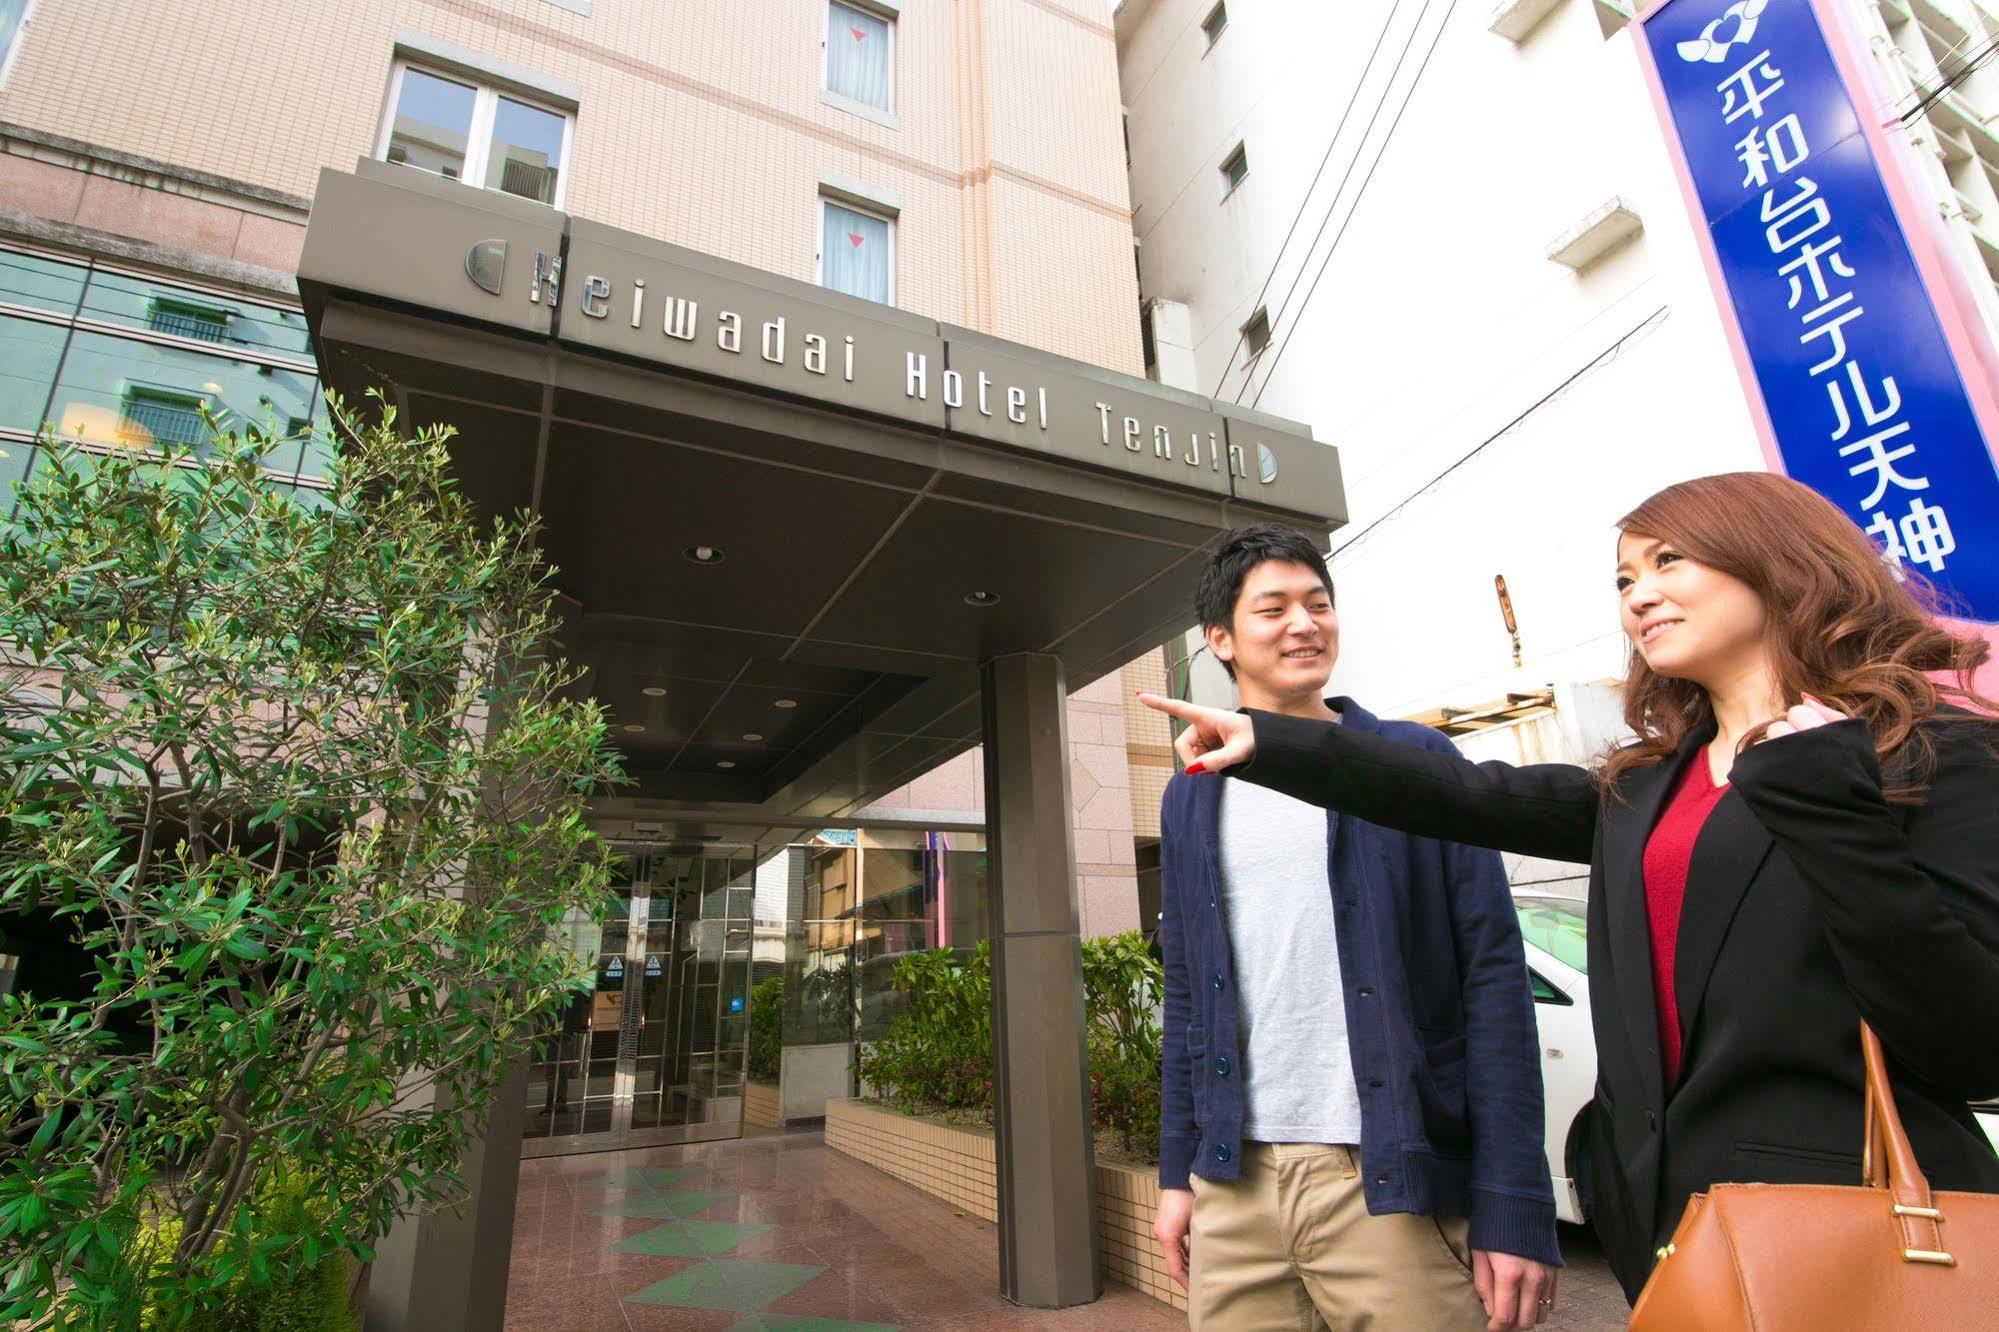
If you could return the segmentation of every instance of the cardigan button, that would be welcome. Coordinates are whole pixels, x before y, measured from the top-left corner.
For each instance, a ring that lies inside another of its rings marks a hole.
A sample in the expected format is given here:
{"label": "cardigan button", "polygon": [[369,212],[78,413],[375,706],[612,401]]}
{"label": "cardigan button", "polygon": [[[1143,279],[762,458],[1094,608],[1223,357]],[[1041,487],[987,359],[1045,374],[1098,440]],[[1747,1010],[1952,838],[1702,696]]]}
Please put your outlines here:
{"label": "cardigan button", "polygon": [[1230,1069],[1229,1060],[1225,1057],[1217,1057],[1214,1062],[1214,1068],[1216,1073],[1222,1077],[1227,1077]]}
{"label": "cardigan button", "polygon": [[1211,982],[1212,988],[1217,991],[1222,991],[1225,987],[1225,981],[1224,976],[1218,972],[1213,975]]}
{"label": "cardigan button", "polygon": [[1217,1160],[1224,1163],[1228,1162],[1231,1157],[1231,1151],[1227,1144],[1217,1144],[1214,1154]]}

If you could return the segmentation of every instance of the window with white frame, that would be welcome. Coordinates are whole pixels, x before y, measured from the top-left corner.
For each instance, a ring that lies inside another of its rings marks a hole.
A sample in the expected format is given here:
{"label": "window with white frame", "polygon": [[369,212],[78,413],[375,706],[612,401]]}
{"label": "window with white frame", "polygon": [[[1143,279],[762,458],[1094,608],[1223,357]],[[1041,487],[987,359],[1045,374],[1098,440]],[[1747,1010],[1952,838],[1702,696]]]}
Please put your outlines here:
{"label": "window with white frame", "polygon": [[885,304],[893,302],[893,219],[822,196],[819,283],[824,287]]}
{"label": "window with white frame", "polygon": [[894,25],[890,17],[866,7],[834,0],[828,0],[828,21],[826,41],[825,86],[829,93],[887,112],[892,111]]}
{"label": "window with white frame", "polygon": [[570,115],[497,89],[399,62],[394,75],[394,91],[379,150],[386,160],[559,207],[562,201],[566,163],[573,123]]}

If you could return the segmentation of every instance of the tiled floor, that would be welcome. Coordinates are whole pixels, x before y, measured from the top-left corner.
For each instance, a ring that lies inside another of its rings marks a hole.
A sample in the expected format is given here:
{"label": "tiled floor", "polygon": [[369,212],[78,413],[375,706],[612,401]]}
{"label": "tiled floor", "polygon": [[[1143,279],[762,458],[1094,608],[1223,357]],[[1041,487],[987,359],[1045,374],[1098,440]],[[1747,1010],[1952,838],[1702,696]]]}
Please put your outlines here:
{"label": "tiled floor", "polygon": [[[1185,1328],[1183,1316],[1136,1292],[1111,1283],[1097,1304],[1056,1312],[1024,1310],[996,1295],[996,1228],[845,1156],[828,1151],[816,1131],[729,1142],[533,1160],[521,1167],[506,1327],[524,1332],[623,1332],[627,1329],[685,1329],[690,1332],[833,1332],[843,1329],[1115,1329],[1119,1332]],[[1569,1264],[1549,1332],[1594,1332],[1622,1327],[1628,1312],[1587,1231],[1562,1228]]]}
{"label": "tiled floor", "polygon": [[1098,1304],[1057,1312],[1023,1310],[998,1297],[995,1228],[827,1148],[816,1131],[711,1144],[524,1161],[521,1170],[506,1327],[524,1332],[621,1332],[625,1329],[685,1329],[689,1332],[831,1332],[853,1328],[974,1329],[1052,1328],[1133,1330],[1184,1328],[1181,1315],[1127,1288],[1109,1284]]}

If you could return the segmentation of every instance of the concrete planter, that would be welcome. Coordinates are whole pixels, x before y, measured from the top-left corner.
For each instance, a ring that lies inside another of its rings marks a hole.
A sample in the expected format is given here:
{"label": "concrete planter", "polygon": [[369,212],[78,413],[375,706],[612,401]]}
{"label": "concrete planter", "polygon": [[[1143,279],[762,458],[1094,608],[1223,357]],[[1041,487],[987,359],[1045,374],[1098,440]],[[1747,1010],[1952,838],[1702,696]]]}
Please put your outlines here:
{"label": "concrete planter", "polygon": [[[826,1145],[887,1173],[968,1212],[992,1221],[997,1219],[993,1134],[989,1129],[941,1124],[911,1117],[870,1102],[837,1099],[826,1103]],[[1151,1234],[1160,1192],[1152,1169],[1098,1162],[1095,1175],[1099,1252],[1106,1278],[1138,1290],[1178,1309],[1185,1309],[1184,1294],[1167,1275]]]}
{"label": "concrete planter", "polygon": [[784,1125],[780,1109],[779,1087],[776,1082],[763,1082],[751,1078],[745,1084],[743,1116],[745,1125],[772,1130],[782,1129]]}

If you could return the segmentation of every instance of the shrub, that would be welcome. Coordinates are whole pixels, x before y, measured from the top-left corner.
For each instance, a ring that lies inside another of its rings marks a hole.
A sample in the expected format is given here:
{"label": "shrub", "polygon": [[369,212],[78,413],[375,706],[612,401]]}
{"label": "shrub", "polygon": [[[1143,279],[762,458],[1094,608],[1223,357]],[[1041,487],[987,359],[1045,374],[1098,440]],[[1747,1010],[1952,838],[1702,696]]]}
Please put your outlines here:
{"label": "shrub", "polygon": [[861,1047],[856,1070],[878,1097],[908,1113],[940,1110],[991,1113],[990,947],[983,941],[968,955],[944,949],[906,953],[895,961],[891,984],[908,998],[908,1009],[892,1021],[884,1037]]}
{"label": "shrub", "polygon": [[749,1075],[761,1079],[776,1079],[780,1074],[785,984],[782,975],[768,978],[752,987],[749,998]]}
{"label": "shrub", "polygon": [[1159,1018],[1163,997],[1163,969],[1138,931],[1088,941],[1082,946],[1086,1007],[1088,1011],[1093,1118],[1098,1128],[1115,1130],[1122,1150],[1148,1158],[1156,1156],[1159,1130],[1162,1035]]}
{"label": "shrub", "polygon": [[[945,949],[905,954],[896,961],[892,984],[907,995],[909,1009],[894,1020],[884,1038],[861,1047],[856,1070],[878,1099],[907,1113],[940,1112],[988,1117],[992,1109],[992,1060],[989,944],[982,942],[968,955]],[[1082,947],[1092,1114],[1095,1127],[1116,1132],[1121,1149],[1146,1158],[1156,1154],[1159,1122],[1161,1036],[1158,1017],[1164,974],[1138,932],[1084,942]]]}
{"label": "shrub", "polygon": [[[181,1328],[182,1332],[353,1332],[355,1325],[348,1299],[350,1264],[340,1253],[326,1250],[296,1253],[290,1261],[273,1262],[269,1256],[257,1258],[257,1248],[226,1239],[216,1250],[218,1265],[234,1274],[193,1304],[171,1289],[170,1258],[180,1236],[179,1218],[168,1212],[146,1224],[139,1250],[152,1256],[160,1279],[146,1296],[139,1324],[143,1332]],[[310,1235],[325,1223],[327,1208],[309,1196],[306,1176],[294,1171],[281,1171],[251,1201],[251,1210],[261,1224],[280,1234]]]}
{"label": "shrub", "polygon": [[[94,454],[51,441],[0,540],[0,912],[63,922],[92,963],[71,991],[0,997],[0,1318],[130,1328],[147,1306],[167,1320],[225,1299],[245,1275],[260,1288],[257,1317],[313,1318],[308,1291],[333,1251],[363,1259],[396,1217],[457,1201],[460,1163],[490,1100],[549,1011],[587,981],[587,968],[549,930],[605,902],[609,857],[587,824],[588,797],[618,775],[601,711],[569,694],[577,675],[551,652],[557,616],[531,524],[481,521],[454,485],[444,430],[403,431],[386,409],[372,424],[335,406],[342,447],[327,492],[300,496],[265,479],[273,441],[222,435],[201,455]],[[285,1202],[286,1178],[310,1191],[312,1216]]]}

